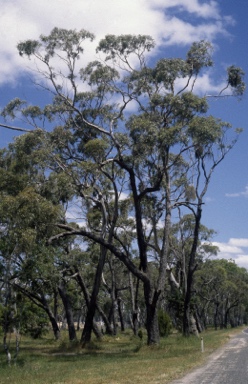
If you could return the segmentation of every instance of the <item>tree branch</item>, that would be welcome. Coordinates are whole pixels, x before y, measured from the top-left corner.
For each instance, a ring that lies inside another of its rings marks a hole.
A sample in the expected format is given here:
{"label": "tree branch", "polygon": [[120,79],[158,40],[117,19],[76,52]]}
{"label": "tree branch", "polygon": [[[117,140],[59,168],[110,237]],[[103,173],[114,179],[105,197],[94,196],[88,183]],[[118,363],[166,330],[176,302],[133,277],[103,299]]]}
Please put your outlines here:
{"label": "tree branch", "polygon": [[4,124],[0,123],[0,127],[1,127],[12,130],[24,132],[32,132],[32,130],[30,130],[23,128],[12,126],[11,126]]}
{"label": "tree branch", "polygon": [[130,271],[138,278],[144,282],[149,282],[149,277],[143,272],[138,268],[136,266],[128,256],[113,245],[101,237],[99,237],[94,234],[83,229],[76,229],[68,225],[64,224],[57,224],[57,228],[58,227],[67,231],[65,232],[61,232],[56,235],[51,237],[48,242],[50,245],[54,241],[67,236],[74,236],[72,235],[82,236],[92,240],[101,245],[114,254],[128,269]]}

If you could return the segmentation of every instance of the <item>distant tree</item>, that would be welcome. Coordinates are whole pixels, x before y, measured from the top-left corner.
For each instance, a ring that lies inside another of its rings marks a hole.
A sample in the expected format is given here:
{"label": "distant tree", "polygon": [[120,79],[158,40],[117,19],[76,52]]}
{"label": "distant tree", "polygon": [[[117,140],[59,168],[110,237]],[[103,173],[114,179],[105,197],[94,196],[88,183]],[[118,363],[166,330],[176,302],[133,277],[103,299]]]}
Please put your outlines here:
{"label": "distant tree", "polygon": [[208,318],[217,329],[218,327],[225,328],[230,324],[234,326],[242,324],[246,321],[247,312],[247,291],[248,277],[247,270],[236,265],[233,260],[228,260],[223,259],[219,260],[207,260],[196,273],[195,289],[199,307],[202,307],[201,314],[202,320],[206,323]]}
{"label": "distant tree", "polygon": [[[199,228],[197,248],[194,256],[194,260],[192,263],[192,245],[194,242],[195,220],[194,215],[188,214],[180,217],[180,210],[179,213],[180,220],[172,226],[170,245],[170,249],[171,251],[168,260],[168,270],[172,296],[170,300],[172,306],[176,305],[177,316],[177,320],[182,328],[185,335],[192,333],[191,327],[192,321],[195,322],[197,315],[197,308],[188,299],[188,290],[192,291],[193,283],[192,273],[190,275],[190,266],[195,271],[200,268],[204,260],[211,256],[216,255],[218,251],[217,247],[212,245],[211,241],[214,231],[207,228],[201,224]],[[203,328],[203,327],[198,326],[199,330]],[[173,302],[175,298],[175,304]]]}

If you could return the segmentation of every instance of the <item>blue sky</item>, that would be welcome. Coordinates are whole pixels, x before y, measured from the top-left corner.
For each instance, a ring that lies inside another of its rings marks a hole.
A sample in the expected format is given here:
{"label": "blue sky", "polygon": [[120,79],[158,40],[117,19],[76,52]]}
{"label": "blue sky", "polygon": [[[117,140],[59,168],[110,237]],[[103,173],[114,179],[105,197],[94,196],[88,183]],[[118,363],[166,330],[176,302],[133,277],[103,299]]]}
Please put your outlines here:
{"label": "blue sky", "polygon": [[[242,67],[248,74],[248,25],[247,21],[248,9],[248,0],[221,0],[217,1],[185,0],[77,0],[70,2],[66,0],[45,0],[37,2],[30,0],[0,0],[1,12],[0,35],[0,52],[1,56],[0,77],[0,106],[3,107],[7,102],[15,97],[26,99],[33,103],[44,103],[44,93],[35,91],[30,79],[34,63],[23,60],[17,53],[16,46],[19,41],[38,38],[39,34],[48,34],[54,26],[76,29],[85,28],[96,35],[96,41],[108,34],[149,34],[157,41],[156,54],[162,57],[183,56],[193,41],[204,39],[213,42],[215,66],[200,79],[200,90],[205,94],[213,94],[224,79],[224,69],[232,64]],[[213,99],[210,103],[211,107],[210,111],[213,115],[231,123],[235,127],[242,127],[244,130],[237,144],[215,171],[208,192],[203,214],[203,224],[217,231],[214,241],[220,248],[219,257],[232,258],[240,265],[248,268],[248,168],[248,121],[247,116],[248,98],[246,93],[241,102],[231,98]],[[3,147],[13,140],[16,132],[0,128],[0,146]],[[94,51],[88,46],[84,58],[91,61],[94,57]]]}

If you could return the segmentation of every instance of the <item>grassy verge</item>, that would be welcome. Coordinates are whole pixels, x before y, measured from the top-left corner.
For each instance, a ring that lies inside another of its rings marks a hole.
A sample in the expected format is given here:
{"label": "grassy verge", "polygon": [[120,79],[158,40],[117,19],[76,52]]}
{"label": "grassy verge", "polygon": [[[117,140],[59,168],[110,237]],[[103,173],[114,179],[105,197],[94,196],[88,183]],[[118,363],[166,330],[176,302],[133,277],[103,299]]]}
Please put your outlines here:
{"label": "grassy verge", "polygon": [[195,337],[185,338],[175,333],[162,340],[161,346],[150,348],[143,344],[129,332],[121,334],[114,338],[104,337],[103,342],[93,342],[88,350],[83,350],[77,345],[70,345],[65,341],[55,342],[47,337],[41,340],[31,340],[25,337],[21,341],[21,350],[16,365],[7,366],[6,359],[2,349],[0,356],[0,384],[10,383],[15,384],[114,384],[144,384],[165,384],[176,378],[181,376],[189,370],[203,363],[207,356],[219,347],[228,341],[230,337],[236,333],[241,332],[242,328],[232,330],[223,330],[215,331],[211,329],[202,334],[204,341],[204,353],[201,352],[201,341]]}

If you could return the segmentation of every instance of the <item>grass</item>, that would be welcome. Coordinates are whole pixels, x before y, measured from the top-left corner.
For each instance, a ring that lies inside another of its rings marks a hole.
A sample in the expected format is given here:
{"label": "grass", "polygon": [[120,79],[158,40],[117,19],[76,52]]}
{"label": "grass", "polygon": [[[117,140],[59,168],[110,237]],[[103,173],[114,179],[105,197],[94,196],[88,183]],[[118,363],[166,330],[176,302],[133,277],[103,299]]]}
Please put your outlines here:
{"label": "grass", "polygon": [[2,349],[0,356],[0,384],[48,384],[134,384],[165,384],[183,375],[192,368],[202,364],[209,354],[228,341],[233,334],[240,332],[242,328],[232,330],[221,330],[215,331],[211,329],[202,334],[204,341],[204,353],[201,352],[201,340],[195,337],[185,338],[178,334],[173,334],[162,340],[160,346],[148,347],[128,331],[113,338],[105,336],[101,342],[94,341],[87,349],[82,349],[75,343],[71,346],[66,340],[67,334],[62,341],[56,342],[48,337],[38,340],[33,340],[26,338],[21,339],[20,352],[16,364],[8,366],[6,362],[6,357]]}

